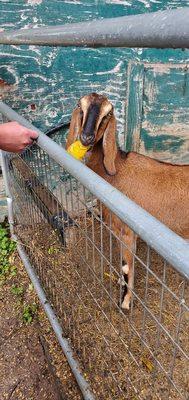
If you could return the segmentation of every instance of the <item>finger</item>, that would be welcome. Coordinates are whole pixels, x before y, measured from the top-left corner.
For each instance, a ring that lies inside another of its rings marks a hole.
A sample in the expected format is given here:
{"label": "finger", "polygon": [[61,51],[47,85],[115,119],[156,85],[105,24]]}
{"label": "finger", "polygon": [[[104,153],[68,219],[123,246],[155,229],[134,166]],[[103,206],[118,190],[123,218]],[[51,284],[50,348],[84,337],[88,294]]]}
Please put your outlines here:
{"label": "finger", "polygon": [[32,138],[28,138],[27,146],[28,145],[34,144],[33,143],[34,139]]}
{"label": "finger", "polygon": [[29,133],[30,138],[34,140],[38,138],[39,135],[36,131],[28,130],[28,135]]}

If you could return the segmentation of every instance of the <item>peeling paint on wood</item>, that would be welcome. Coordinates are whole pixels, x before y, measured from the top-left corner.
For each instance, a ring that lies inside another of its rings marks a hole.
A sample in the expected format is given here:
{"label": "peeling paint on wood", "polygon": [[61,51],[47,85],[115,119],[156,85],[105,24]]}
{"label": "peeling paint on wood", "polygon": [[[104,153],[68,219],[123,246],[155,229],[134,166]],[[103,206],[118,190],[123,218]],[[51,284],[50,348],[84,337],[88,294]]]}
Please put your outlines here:
{"label": "peeling paint on wood", "polygon": [[146,120],[143,124],[143,129],[141,133],[140,148],[139,152],[150,157],[155,158],[162,161],[167,162],[178,164],[189,164],[189,125],[183,124],[173,124],[161,126],[161,130],[156,126],[149,124]]}
{"label": "peeling paint on wood", "polygon": [[127,93],[126,121],[126,126],[125,130],[126,134],[125,145],[125,151],[134,151],[139,152],[140,142],[140,137],[142,117],[142,103],[144,86],[144,65],[142,64],[130,62],[128,68]]}
{"label": "peeling paint on wood", "polygon": [[189,164],[189,75],[188,70],[189,66],[185,64],[171,64],[165,65],[161,63],[154,64],[148,63],[138,63],[131,62],[128,71],[128,100],[125,151],[135,150],[141,154],[169,163],[184,164]]}
{"label": "peeling paint on wood", "polygon": [[[79,97],[89,92],[94,91],[106,94],[114,105],[118,122],[118,139],[120,147],[125,148],[125,142],[134,128],[134,109],[131,114],[127,107],[128,103],[134,104],[136,100],[128,98],[131,88],[127,87],[127,69],[130,61],[143,64],[145,69],[149,62],[151,63],[151,73],[163,78],[165,82],[169,77],[172,62],[179,64],[189,64],[189,51],[176,50],[132,49],[88,49],[60,48],[29,46],[0,46],[1,61],[0,66],[0,78],[7,83],[4,87],[0,85],[0,95],[8,104],[21,113],[43,131],[59,123],[63,120],[67,121]],[[115,17],[165,9],[181,7],[180,0],[120,0],[16,0],[12,1],[1,0],[0,26],[2,30],[69,23],[101,18]],[[140,81],[134,83],[138,92],[133,94],[140,104],[136,105],[137,123],[134,135],[136,139],[135,148],[144,151],[140,142],[141,131],[145,133],[144,122],[149,119],[150,126],[165,126],[167,117],[167,124],[182,123],[187,125],[188,121],[187,105],[180,107],[180,103],[174,105],[169,109],[160,108],[161,96],[160,84],[149,76],[148,83],[145,87],[148,103],[141,102],[142,88]],[[179,80],[177,78],[177,83],[171,82],[165,90],[172,89],[181,96]],[[189,0],[182,0],[182,6],[189,6]],[[144,117],[139,116],[144,107]],[[152,148],[147,150],[148,154],[153,153]],[[182,92],[185,87],[182,80]],[[147,132],[151,138],[151,131]],[[35,108],[30,105],[35,104]]]}
{"label": "peeling paint on wood", "polygon": [[27,3],[33,5],[37,5],[41,4],[43,0],[27,0]]}

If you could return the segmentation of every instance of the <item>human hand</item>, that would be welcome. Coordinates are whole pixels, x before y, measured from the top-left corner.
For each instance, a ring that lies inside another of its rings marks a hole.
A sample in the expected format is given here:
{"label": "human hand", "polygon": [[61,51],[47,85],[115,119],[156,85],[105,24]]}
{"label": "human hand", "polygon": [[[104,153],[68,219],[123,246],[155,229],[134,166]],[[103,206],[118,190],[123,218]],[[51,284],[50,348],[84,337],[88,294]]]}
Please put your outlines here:
{"label": "human hand", "polygon": [[24,150],[26,146],[32,144],[34,139],[37,139],[38,135],[39,134],[35,131],[31,130],[21,125],[18,122],[15,121],[11,122],[0,124],[0,149],[4,150],[5,151],[18,153]]}

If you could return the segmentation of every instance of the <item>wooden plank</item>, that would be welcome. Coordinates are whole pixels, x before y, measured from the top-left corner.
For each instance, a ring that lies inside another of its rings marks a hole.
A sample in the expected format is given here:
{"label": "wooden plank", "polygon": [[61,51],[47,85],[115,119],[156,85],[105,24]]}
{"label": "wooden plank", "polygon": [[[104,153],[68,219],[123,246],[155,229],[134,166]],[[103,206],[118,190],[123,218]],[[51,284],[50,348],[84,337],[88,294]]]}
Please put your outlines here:
{"label": "wooden plank", "polygon": [[188,64],[178,63],[136,63],[132,61],[129,65],[128,70],[127,92],[128,102],[126,118],[126,128],[125,151],[135,151],[139,153],[164,162],[183,165],[184,164],[189,164],[189,68]]}
{"label": "wooden plank", "polygon": [[128,151],[134,151],[138,152],[140,145],[140,140],[142,117],[143,91],[144,81],[144,65],[142,64],[130,62],[128,68],[127,94],[128,103],[127,108],[126,118],[125,139],[125,149],[128,153]]}
{"label": "wooden plank", "polygon": [[173,64],[175,63],[165,64],[159,63],[155,65],[145,65],[145,77],[143,99],[143,112],[141,130],[139,152],[162,161],[178,164],[189,164],[189,73],[187,64]]}

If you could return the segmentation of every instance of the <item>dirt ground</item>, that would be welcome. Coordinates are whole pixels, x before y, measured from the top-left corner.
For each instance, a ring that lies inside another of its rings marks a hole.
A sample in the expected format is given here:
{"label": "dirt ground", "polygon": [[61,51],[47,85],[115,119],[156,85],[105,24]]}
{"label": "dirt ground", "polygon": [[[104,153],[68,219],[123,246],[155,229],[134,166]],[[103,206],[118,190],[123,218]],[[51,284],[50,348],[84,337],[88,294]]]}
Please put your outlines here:
{"label": "dirt ground", "polygon": [[11,257],[11,262],[14,273],[0,281],[0,400],[65,400],[69,399],[78,400],[82,397],[65,358],[48,321],[38,301],[31,283],[16,252]]}

